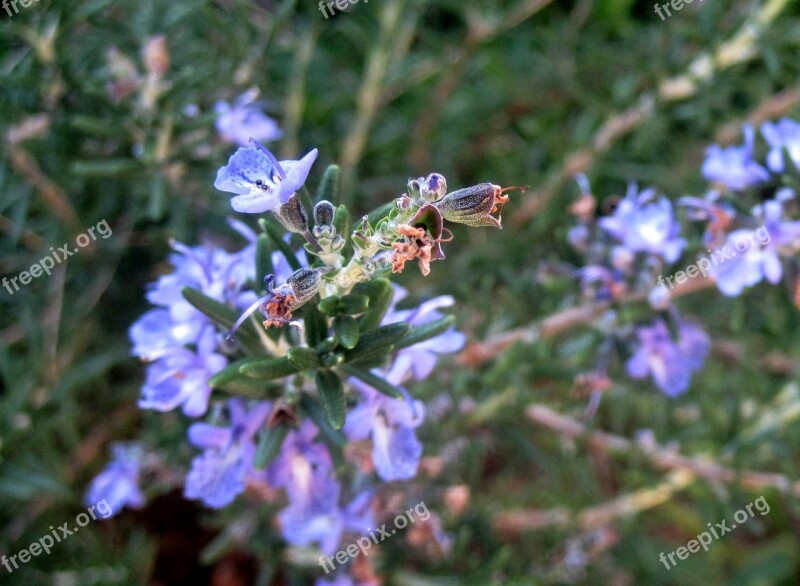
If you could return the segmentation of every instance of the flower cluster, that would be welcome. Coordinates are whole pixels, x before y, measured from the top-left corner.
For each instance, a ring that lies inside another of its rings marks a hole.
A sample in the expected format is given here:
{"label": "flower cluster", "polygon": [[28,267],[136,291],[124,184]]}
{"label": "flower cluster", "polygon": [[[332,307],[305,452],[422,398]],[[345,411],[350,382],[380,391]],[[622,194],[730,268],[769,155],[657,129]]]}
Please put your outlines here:
{"label": "flower cluster", "polygon": [[[617,303],[643,296],[649,298],[652,307],[665,315],[645,321],[632,330],[619,321],[618,313],[612,310],[602,324],[602,332],[608,342],[602,345],[597,367],[590,377],[581,377],[584,382],[589,381],[595,393],[608,388],[607,366],[612,348],[627,347],[631,349],[627,359],[627,373],[635,379],[650,377],[661,390],[672,397],[689,389],[691,373],[701,368],[708,350],[709,340],[699,327],[683,320],[661,287],[656,287],[657,277],[668,266],[678,261],[686,245],[671,201],[653,189],[640,190],[634,185],[630,186],[625,197],[620,199],[612,214],[599,218],[595,215],[597,204],[584,177],[580,177],[582,194],[570,209],[579,222],[569,232],[569,242],[588,257],[588,264],[577,270],[584,297],[592,301]],[[668,319],[672,326],[672,333],[663,319]]]}
{"label": "flower cluster", "polygon": [[[784,219],[787,213],[796,211],[797,205],[795,188],[800,170],[800,124],[791,119],[783,119],[776,123],[767,122],[762,125],[761,134],[766,142],[767,152],[762,156],[757,155],[754,128],[745,126],[745,145],[722,148],[716,145],[709,148],[703,167],[703,175],[720,187],[702,199],[684,198],[687,204],[693,206],[698,212],[694,219],[707,222],[706,242],[732,250],[752,227],[759,227],[769,237],[760,240],[757,246],[749,247],[744,254],[733,255],[711,273],[723,295],[736,296],[765,279],[773,285],[781,281],[785,272],[781,258],[788,258],[800,249],[800,221]],[[748,210],[736,209],[749,199],[757,202]],[[798,282],[794,281],[793,286],[798,291]],[[772,195],[764,201],[764,194]]]}
{"label": "flower cluster", "polygon": [[[231,205],[235,211],[262,215],[259,234],[237,220],[230,222],[247,243],[240,251],[228,252],[213,244],[192,247],[173,242],[172,270],[151,285],[146,295],[153,307],[129,329],[134,353],[148,366],[138,406],[164,412],[180,407],[186,416],[200,419],[188,427],[188,442],[200,451],[185,474],[184,495],[213,508],[227,507],[247,490],[255,499],[286,499],[277,521],[288,544],[335,552],[346,533],[363,534],[376,525],[376,493],[379,483],[411,479],[416,475],[423,448],[416,431],[426,418],[424,404],[412,397],[404,385],[430,376],[440,356],[460,350],[466,339],[441,310],[455,305],[452,296],[435,297],[415,307],[407,305],[407,291],[384,278],[414,260],[426,275],[432,262],[444,258],[442,245],[453,237],[445,227],[447,220],[474,226],[501,226],[500,213],[509,191],[489,182],[448,193],[445,177],[437,173],[409,181],[407,192],[383,210],[365,217],[350,230],[347,208],[330,203],[338,189],[338,167],[332,166],[325,172],[318,200],[309,217],[304,186],[318,154],[316,148],[298,160],[279,161],[260,142],[252,141],[253,146],[239,148],[217,174],[215,187],[233,194]],[[116,514],[124,506],[139,507],[145,499],[137,484],[148,466],[142,445],[118,446],[109,465],[91,484],[88,499],[108,498]],[[222,107],[222,115],[232,120],[251,115]],[[305,245],[296,251],[289,240],[292,233],[302,236]],[[265,316],[261,326],[250,320],[256,310]],[[337,465],[343,460],[355,464],[349,468]],[[249,108],[249,97],[236,108]],[[220,390],[230,397],[216,401]],[[336,580],[351,580],[344,572]]]}
{"label": "flower cluster", "polygon": [[[606,368],[612,348],[627,347],[626,368],[631,378],[650,378],[666,395],[677,396],[689,389],[692,373],[701,370],[711,342],[699,325],[683,319],[671,301],[680,292],[665,288],[662,275],[671,273],[690,244],[672,202],[652,189],[641,190],[632,185],[611,214],[597,218],[597,203],[584,176],[579,178],[582,194],[569,209],[579,222],[568,233],[570,243],[587,257],[587,264],[576,271],[584,297],[592,301],[609,303],[612,307],[622,302],[647,298],[653,316],[644,316],[633,329],[620,321],[618,313],[612,309],[600,326],[608,343],[602,344],[596,372],[591,376],[595,390],[608,387]],[[785,218],[797,208],[794,188],[800,173],[800,124],[787,118],[776,123],[765,123],[760,130],[767,147],[761,157],[753,127],[744,127],[744,145],[726,147],[710,146],[701,173],[715,185],[704,197],[681,197],[678,203],[687,221],[706,224],[700,244],[715,259],[701,258],[687,271],[692,278],[701,274],[725,296],[735,296],[764,280],[776,285],[787,273],[786,262],[800,247],[800,221]],[[800,281],[793,282],[796,303],[800,306]],[[740,209],[750,199],[755,202],[748,211]]]}

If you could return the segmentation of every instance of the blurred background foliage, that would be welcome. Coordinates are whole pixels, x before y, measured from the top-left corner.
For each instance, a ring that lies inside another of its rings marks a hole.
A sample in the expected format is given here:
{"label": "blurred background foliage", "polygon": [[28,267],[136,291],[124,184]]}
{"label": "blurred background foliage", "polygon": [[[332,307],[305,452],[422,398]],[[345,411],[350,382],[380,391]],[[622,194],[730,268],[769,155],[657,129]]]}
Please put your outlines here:
{"label": "blurred background foliage", "polygon": [[[360,214],[401,194],[407,179],[438,170],[454,188],[482,181],[532,187],[505,207],[505,230],[460,230],[426,280],[409,270],[400,280],[418,296],[455,295],[459,327],[476,341],[581,303],[573,281],[558,268],[580,260],[565,242],[569,206],[579,191],[570,177],[583,170],[600,200],[622,194],[628,181],[655,185],[672,198],[705,190],[699,171],[706,144],[739,142],[741,123],[799,114],[800,7],[789,1],[693,2],[662,22],[649,2],[626,0],[493,0],[474,4],[457,0],[371,0],[325,20],[314,1],[225,0],[199,1],[41,0],[0,22],[0,273],[13,276],[104,218],[114,231],[12,296],[0,289],[0,552],[12,554],[79,513],[87,481],[104,465],[110,441],[141,437],[184,471],[192,452],[184,440],[186,421],[180,415],[142,412],[135,407],[143,370],[129,354],[127,327],[145,310],[144,286],[165,270],[169,238],[191,243],[212,240],[234,248],[242,242],[223,220],[231,214],[228,197],[213,189],[214,173],[234,149],[214,132],[214,105],[254,87],[287,134],[274,148],[285,159],[318,147],[321,154],[309,184],[315,185],[327,163],[341,164],[346,186],[341,199]],[[448,558],[416,549],[400,539],[382,547],[381,564],[393,584],[796,584],[800,576],[797,496],[728,479],[675,479],[635,448],[619,453],[596,441],[587,444],[525,415],[533,403],[579,420],[588,400],[573,381],[592,366],[600,337],[585,327],[554,337],[511,347],[470,368],[447,365],[431,380],[410,389],[429,404],[430,423],[422,429],[426,458],[418,478],[403,487],[440,513],[454,546]],[[658,442],[729,467],[798,477],[800,393],[797,388],[798,319],[788,291],[761,285],[732,300],[704,290],[679,301],[684,314],[701,318],[715,339],[711,358],[686,395],[672,401],[647,384],[618,377],[587,426],[631,439],[650,429]],[[0,569],[3,584],[307,584],[310,575],[269,530],[273,511],[251,511],[244,501],[215,514],[180,499],[179,481],[166,474],[148,481],[149,507],[91,526],[10,576]],[[771,504],[771,514],[753,520],[668,571],[657,559],[763,494]],[[659,506],[634,504],[601,523],[581,523],[579,513],[627,495],[646,497],[661,490]],[[159,34],[164,36],[170,62],[161,80],[148,82],[143,48]],[[262,542],[237,544],[234,530],[243,517],[264,526]],[[575,513],[570,522],[539,522],[546,511]]]}

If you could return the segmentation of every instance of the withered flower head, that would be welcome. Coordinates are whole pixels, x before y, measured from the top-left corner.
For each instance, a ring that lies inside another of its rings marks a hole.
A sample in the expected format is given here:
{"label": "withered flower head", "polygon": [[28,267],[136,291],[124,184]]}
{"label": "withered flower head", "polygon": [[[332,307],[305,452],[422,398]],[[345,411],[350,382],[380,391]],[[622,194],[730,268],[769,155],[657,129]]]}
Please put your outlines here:
{"label": "withered flower head", "polygon": [[508,202],[508,196],[503,192],[514,189],[526,189],[521,187],[502,187],[489,183],[482,183],[477,185],[452,192],[448,194],[440,201],[435,204],[445,219],[453,222],[460,223],[475,227],[488,226],[502,227],[500,213],[504,204]]}

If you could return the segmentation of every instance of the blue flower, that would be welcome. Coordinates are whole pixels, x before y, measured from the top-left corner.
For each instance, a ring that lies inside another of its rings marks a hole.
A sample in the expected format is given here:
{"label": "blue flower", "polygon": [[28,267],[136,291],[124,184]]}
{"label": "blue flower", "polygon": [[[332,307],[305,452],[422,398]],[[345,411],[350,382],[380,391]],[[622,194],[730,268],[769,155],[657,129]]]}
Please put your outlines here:
{"label": "blue flower", "polygon": [[625,198],[621,200],[613,215],[600,219],[599,225],[632,252],[640,252],[660,256],[668,262],[674,262],[680,255],[686,241],[678,237],[680,228],[674,217],[671,202],[663,197],[658,197],[654,189],[648,189],[638,193],[635,185],[630,185]]}
{"label": "blue flower", "polygon": [[761,128],[762,135],[770,147],[766,160],[768,168],[775,173],[783,173],[785,169],[784,154],[784,149],[796,168],[800,169],[800,123],[788,118],[783,118],[776,124],[769,122],[763,124]]}
{"label": "blue flower", "polygon": [[[418,381],[427,378],[433,370],[439,355],[457,352],[463,348],[467,336],[452,327],[440,335],[420,343],[401,350],[397,353],[390,371],[389,377],[400,385],[412,376]],[[455,302],[452,296],[440,296],[423,303],[415,309],[397,310],[396,305],[407,296],[407,291],[398,285],[394,285],[395,289],[392,305],[383,320],[383,324],[395,323],[404,321],[413,326],[418,326],[426,324],[444,317],[438,310],[442,308],[453,306]]]}
{"label": "blue flower", "polygon": [[253,141],[257,148],[240,148],[231,156],[227,165],[220,168],[214,185],[219,190],[238,194],[230,200],[234,210],[244,213],[261,213],[277,209],[281,205],[287,203],[294,193],[302,187],[318,154],[317,149],[313,149],[300,160],[277,161],[272,153],[259,143]]}
{"label": "blue flower", "polygon": [[181,347],[182,343],[174,335],[172,329],[172,319],[167,309],[160,308],[151,310],[142,315],[130,328],[129,335],[133,345],[132,353],[147,361],[152,361]]}
{"label": "blue flower", "polygon": [[734,190],[743,190],[768,180],[769,172],[754,160],[754,132],[752,126],[746,125],[744,129],[745,141],[743,145],[723,148],[718,145],[711,145],[706,151],[706,158],[702,166],[702,174],[708,180],[720,183]]}
{"label": "blue flower", "polygon": [[[361,535],[366,533],[375,526],[371,505],[373,495],[371,491],[366,491],[358,496],[343,509],[338,506],[338,502],[329,507],[314,506],[309,502],[290,499],[290,504],[278,514],[282,535],[288,543],[298,546],[308,546],[315,543],[319,544],[320,550],[327,555],[333,554],[339,548],[344,532],[352,532]],[[317,492],[326,491],[326,485],[314,487]]]}
{"label": "blue flower", "polygon": [[218,133],[223,140],[234,143],[240,146],[247,146],[251,137],[257,140],[267,142],[280,139],[283,135],[275,120],[264,114],[262,104],[254,101],[258,94],[258,90],[254,88],[238,97],[232,106],[228,102],[218,101],[215,105],[215,111],[217,115],[216,126]]}
{"label": "blue flower", "polygon": [[[423,447],[417,438],[414,430],[423,423],[425,412],[424,405],[407,395],[403,398],[393,398],[382,394],[356,379],[350,381],[362,393],[362,401],[347,415],[344,430],[349,439],[355,441],[371,438],[373,443],[372,458],[376,470],[381,479],[385,481],[401,480],[413,478],[416,474]],[[397,381],[387,376],[388,381],[396,385]]]}
{"label": "blue flower", "polygon": [[143,456],[143,451],[140,445],[135,443],[125,444],[119,443],[112,446],[112,458],[101,473],[92,480],[87,490],[85,501],[87,505],[94,505],[105,500],[111,512],[109,516],[117,515],[124,507],[139,508],[144,505],[145,499],[139,487],[139,478]]}
{"label": "blue flower", "polygon": [[782,221],[783,209],[782,202],[775,200],[770,200],[754,209],[756,217],[763,221],[763,225],[755,230],[737,230],[729,233],[721,251],[714,255],[714,263],[709,273],[715,278],[718,289],[726,296],[738,296],[746,288],[754,285],[765,279],[773,285],[779,282],[783,274],[780,256],[782,252],[788,254],[795,252],[800,246],[800,221]]}
{"label": "blue flower", "polygon": [[692,373],[701,369],[709,350],[710,340],[703,330],[692,323],[684,322],[679,325],[677,342],[673,340],[667,327],[663,321],[659,319],[650,326],[639,327],[636,332],[640,346],[626,364],[628,373],[632,378],[644,378],[649,375],[662,392],[672,397],[682,394],[689,388]]}
{"label": "blue flower", "polygon": [[282,536],[292,545],[305,546],[317,543],[322,551],[329,555],[335,552],[345,531],[364,533],[375,525],[371,509],[372,492],[361,493],[343,510],[339,504],[341,487],[334,476],[332,461],[327,447],[315,441],[318,430],[312,422],[306,420],[300,428],[288,434],[276,459],[267,470],[266,479],[272,486],[285,489],[290,504],[279,514]]}
{"label": "blue flower", "polygon": [[194,445],[201,448],[205,451],[193,460],[191,469],[186,478],[184,497],[202,500],[208,507],[219,508],[229,505],[245,488],[245,479],[251,469],[256,450],[254,436],[263,425],[272,408],[270,402],[258,402],[248,412],[242,399],[232,399],[227,402],[231,421],[229,427],[219,427],[203,423],[195,423],[188,430],[189,441]]}
{"label": "blue flower", "polygon": [[159,308],[146,313],[130,328],[130,336],[134,345],[133,353],[147,360],[152,360],[174,349],[190,344],[196,344],[212,322],[184,298],[181,290],[185,287],[193,288],[218,301],[241,308],[252,302],[250,294],[243,294],[241,290],[245,283],[255,277],[255,247],[252,243],[238,253],[228,253],[220,248],[205,246],[189,247],[176,242],[171,245],[177,252],[169,257],[175,271],[161,277],[148,288],[147,299]]}
{"label": "blue flower", "polygon": [[196,352],[183,347],[173,349],[148,365],[146,380],[141,390],[141,394],[138,404],[140,408],[166,412],[181,406],[186,416],[197,417],[206,412],[212,390],[208,379],[227,365],[227,360],[224,356],[213,351],[216,344],[216,333],[210,324],[206,329],[198,344]]}

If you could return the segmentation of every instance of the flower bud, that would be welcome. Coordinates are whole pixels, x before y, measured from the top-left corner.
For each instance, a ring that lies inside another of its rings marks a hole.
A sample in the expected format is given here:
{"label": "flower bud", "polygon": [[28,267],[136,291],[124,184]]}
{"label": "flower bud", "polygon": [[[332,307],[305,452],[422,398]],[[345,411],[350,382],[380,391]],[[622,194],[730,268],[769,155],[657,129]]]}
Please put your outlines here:
{"label": "flower bud", "polygon": [[413,198],[419,197],[421,192],[421,184],[424,180],[424,178],[420,178],[416,179],[409,179],[407,186],[408,195]]}
{"label": "flower bud", "polygon": [[[435,204],[445,219],[453,222],[460,223],[475,227],[486,226],[493,226],[501,228],[501,219],[499,215],[503,205],[508,201],[508,196],[502,193],[507,190],[524,188],[510,187],[503,188],[490,183],[482,183],[477,185],[452,192],[448,194],[441,200]],[[493,216],[495,212],[499,213],[497,217]]]}
{"label": "flower bud", "polygon": [[294,308],[300,307],[307,302],[317,294],[321,287],[322,281],[322,272],[317,269],[313,269],[301,268],[296,271],[286,280],[286,284],[290,289],[295,299],[291,306]]}
{"label": "flower bud", "polygon": [[308,220],[307,213],[298,196],[295,193],[286,203],[281,205],[277,210],[272,210],[273,213],[284,227],[291,232],[302,234],[308,233]]}
{"label": "flower bud", "polygon": [[329,226],[333,224],[333,222],[335,211],[335,207],[329,201],[323,200],[314,205],[313,213],[314,221],[316,226]]}
{"label": "flower bud", "polygon": [[438,173],[430,173],[420,184],[420,194],[423,199],[428,202],[434,202],[443,198],[447,192],[447,185],[445,177]]}

